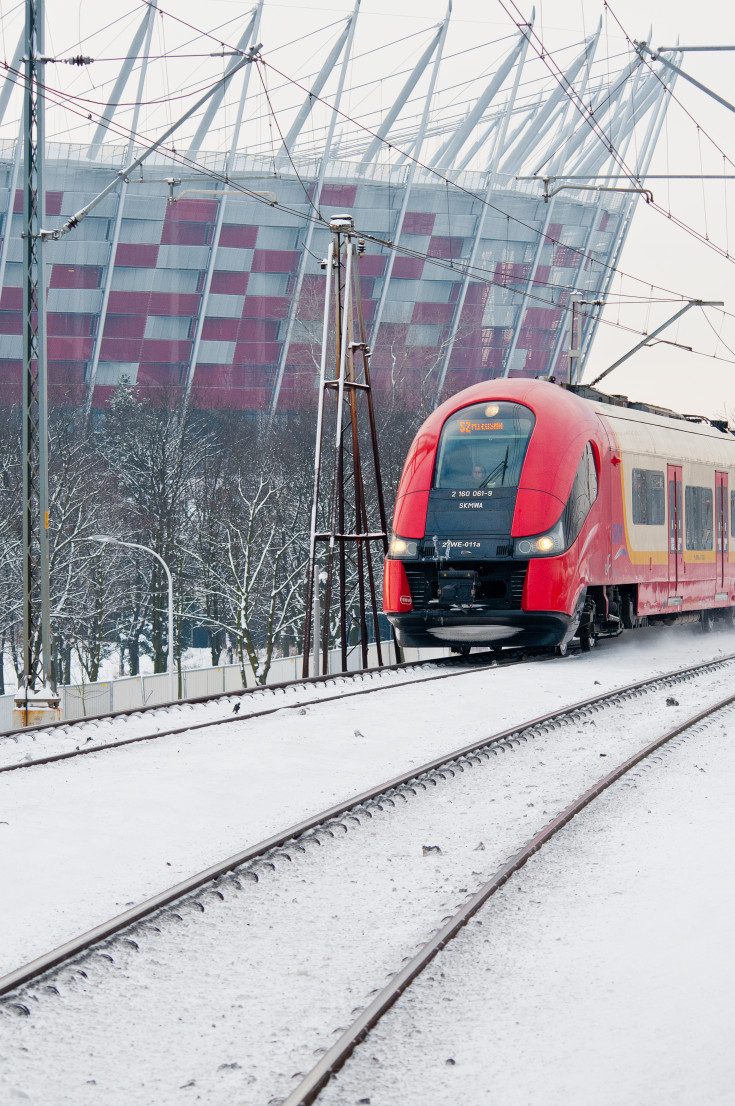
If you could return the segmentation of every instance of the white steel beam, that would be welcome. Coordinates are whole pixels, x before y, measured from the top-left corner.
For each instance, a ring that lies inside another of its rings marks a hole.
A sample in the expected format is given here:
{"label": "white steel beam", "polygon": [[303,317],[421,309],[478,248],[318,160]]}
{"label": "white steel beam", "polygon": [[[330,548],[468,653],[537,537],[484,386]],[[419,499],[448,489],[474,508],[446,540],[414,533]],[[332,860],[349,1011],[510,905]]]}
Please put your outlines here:
{"label": "white steel beam", "polygon": [[[454,168],[456,172],[461,172],[466,168],[472,159],[489,140],[492,133],[502,125],[505,113],[503,112],[495,117],[487,129]],[[542,106],[538,103],[529,109],[525,109],[520,113],[521,121],[507,137],[506,144],[509,149],[524,129],[532,124],[533,120]],[[492,149],[496,148],[493,141]]]}
{"label": "white steel beam", "polygon": [[[640,65],[640,60],[636,59],[628,68],[627,73],[622,73],[616,78],[617,84],[616,90],[611,94],[608,85],[598,91],[589,106],[589,112],[601,126],[605,116],[625,93],[627,82]],[[575,129],[570,135],[565,148],[565,159],[568,166],[576,153],[578,161],[587,157],[590,142],[595,136],[593,129],[580,115]],[[553,151],[546,154],[533,170],[533,176],[540,176],[546,165],[554,156]]]}
{"label": "white steel beam", "polygon": [[[211,99],[203,115],[188,151],[187,158],[195,160],[206,137],[223,100],[226,86],[222,85],[218,91]],[[231,59],[226,69],[226,73],[236,65],[239,57],[249,45],[257,41],[262,8],[262,0],[252,10],[248,23],[236,46],[237,53]],[[250,67],[246,69],[245,84],[249,82]]]}
{"label": "white steel beam", "polygon": [[[445,32],[446,19],[436,26],[435,33],[433,38],[419,59],[396,99],[381,123],[374,138],[369,144],[361,160],[363,166],[369,164],[382,146],[387,135],[429,63]],[[451,0],[448,8],[451,12]]]}
{"label": "white steel beam", "polygon": [[393,234],[393,245],[388,256],[381,294],[371,329],[370,346],[374,349],[376,345],[396,256],[396,248],[400,243],[405,217],[409,202],[418,162],[424,140],[445,43],[451,11],[451,0],[450,0],[437,45],[436,55],[431,78],[425,101],[424,109],[417,136],[414,157],[410,164],[399,214]]}
{"label": "white steel beam", "polygon": [[467,114],[464,120],[437,152],[432,161],[433,167],[452,167],[459,153],[479,124],[486,110],[497,94],[512,70],[525,41],[521,34],[518,39],[479,98]]}
{"label": "white steel beam", "polygon": [[359,0],[352,14],[347,20],[344,28],[316,78],[282,144],[276,159],[276,165],[288,162],[288,158],[302,129],[330,75],[334,69],[348,41],[352,41],[354,34],[354,28],[359,4]]}
{"label": "white steel beam", "polygon": [[[504,358],[504,376],[508,375],[518,343],[529,296],[536,278],[544,246],[547,244],[547,236],[548,228],[552,220],[557,200],[554,196],[546,205],[545,219],[537,242],[531,267],[516,315],[511,342]],[[601,26],[601,20],[596,33],[590,40],[586,54],[587,62],[582,80],[577,93],[580,100],[584,100],[592,62],[599,38]],[[565,149],[561,148],[560,157],[564,155]],[[568,106],[574,110],[569,99]]]}
{"label": "white steel beam", "polygon": [[535,8],[526,30],[522,32],[524,36],[524,46],[517,60],[515,78],[509,98],[504,119],[496,140],[495,147],[488,174],[484,198],[477,216],[473,242],[462,285],[455,308],[437,383],[436,398],[438,403],[442,394],[457,333],[460,323],[469,284],[479,251],[491,197],[495,187],[499,161],[503,154],[509,124],[514,108],[535,16]]}
{"label": "white steel beam", "polygon": [[[676,81],[675,73],[667,80],[668,74],[663,76],[659,102],[653,113],[646,135],[640,147],[639,163],[636,167],[637,174],[640,178],[645,175],[650,165],[664,122],[668,106],[667,94],[673,88]],[[605,301],[621,255],[630,226],[637,198],[636,194],[631,194],[614,252],[604,279],[602,287],[596,298]],[[580,362],[580,374],[583,375],[593,335],[593,319],[590,319],[589,325],[584,329]]]}
{"label": "white steel beam", "polygon": [[[599,128],[605,129],[619,108],[620,102],[624,105],[631,89],[633,97],[637,92],[641,77],[641,60],[637,55],[633,62],[615,80],[615,86],[611,94],[607,89],[601,90],[596,103],[591,108]],[[571,144],[568,159],[574,152],[577,156],[567,165],[570,173],[589,173],[584,167],[596,165],[610,157],[610,148],[603,144],[598,134],[586,124],[579,129],[579,141]]]}
{"label": "white steel beam", "polygon": [[[640,79],[635,82],[635,88],[631,90],[627,100],[621,104],[620,109],[610,120],[606,135],[611,147],[616,148],[622,144],[628,145],[628,137],[657,100],[661,89],[660,83],[655,75],[648,75],[642,69],[639,73]],[[581,173],[588,175],[599,175],[603,167],[612,157],[610,149],[601,143],[597,143],[580,168]],[[613,161],[613,168],[618,164]]]}
{"label": "white steel beam", "polygon": [[15,50],[12,56],[12,69],[6,73],[0,93],[0,122],[1,124],[11,96],[16,84],[22,85],[22,72],[24,52],[23,48],[24,42],[24,33],[22,30]]}
{"label": "white steel beam", "polygon": [[[105,273],[101,304],[97,322],[97,329],[91,359],[86,377],[85,421],[89,419],[94,395],[113,276],[123,216],[126,192],[125,183],[121,181],[119,188],[118,199],[107,267]],[[157,0],[152,0],[144,21],[146,32],[137,87],[136,100],[126,154],[126,163],[131,160],[134,149],[141,104],[147,71]]]}
{"label": "white steel beam", "polygon": [[[181,413],[181,425],[183,429],[185,417],[189,406],[207,312],[221,235],[227,204],[227,196],[224,183],[218,183],[217,188],[212,192],[213,198],[220,194],[213,239],[210,248],[204,282],[198,310],[194,337],[185,379]],[[252,66],[247,66],[245,71],[236,120],[224,174],[226,179],[230,177],[238,147]],[[259,0],[246,30],[240,41],[242,45],[247,45],[247,41],[252,34],[254,43],[259,33],[264,0]]]}
{"label": "white steel beam", "polygon": [[[88,159],[95,159],[103,144],[105,137],[119,104],[120,98],[134,66],[143,47],[144,59],[142,63],[142,73],[147,69],[150,41],[154,17],[156,13],[158,0],[152,0],[148,7],[131,43],[126,57],[119,72],[107,105],[96,128],[87,152]],[[140,96],[138,96],[134,113],[134,121],[131,127],[132,135],[136,131],[140,105]],[[142,85],[140,79],[138,85],[140,91]]]}
{"label": "white steel beam", "polygon": [[[302,288],[316,221],[312,218],[307,222],[299,267],[292,294],[286,329],[272,392],[268,418],[270,426],[276,413]],[[332,149],[336,124],[351,54],[357,20],[361,0],[355,0],[355,5],[346,29],[348,33],[344,41],[344,52],[339,81],[315,189],[313,202],[318,210],[321,199],[321,194]]]}
{"label": "white steel beam", "polygon": [[[596,300],[605,300],[619,260],[636,205],[637,195],[631,192],[619,226],[616,241],[603,271],[600,289],[594,293]],[[578,370],[581,379],[588,354],[594,316],[590,313],[582,313],[582,336]],[[558,361],[567,331],[565,327],[560,326],[552,353],[548,363],[551,373]],[[649,142],[657,126],[658,107],[654,112],[641,148],[641,156],[648,158],[648,149],[652,153],[655,143],[649,147]],[[642,68],[637,68],[630,92],[631,101],[637,101],[639,88],[647,83]],[[584,273],[590,271],[581,260],[570,293],[583,292]],[[597,220],[593,218],[580,252],[587,256],[596,226]],[[633,128],[629,128],[624,137],[624,141],[620,154],[624,157],[633,138]],[[666,93],[665,87],[658,83],[659,106],[664,102]],[[602,163],[612,157],[609,150]],[[666,105],[660,118],[662,123]]]}
{"label": "white steel beam", "polygon": [[565,103],[569,95],[568,87],[572,86],[580,70],[587,61],[592,44],[591,39],[578,56],[572,63],[564,75],[565,83],[560,83],[548,98],[529,128],[525,139],[520,140],[514,149],[507,152],[505,160],[500,168],[501,174],[513,175],[513,164],[520,166],[533,147],[538,143],[539,135],[543,133],[552,115],[558,111],[560,105]]}
{"label": "white steel beam", "polygon": [[577,99],[574,103],[571,98],[568,100],[567,111],[561,123],[561,137],[566,134],[566,140],[562,142],[555,157],[552,154],[550,173],[556,172],[558,167],[562,167],[569,156],[573,143],[574,124],[580,119],[577,104],[584,103],[587,95],[593,62],[598,45],[602,27],[602,16],[595,34],[591,36],[585,69],[577,93]]}

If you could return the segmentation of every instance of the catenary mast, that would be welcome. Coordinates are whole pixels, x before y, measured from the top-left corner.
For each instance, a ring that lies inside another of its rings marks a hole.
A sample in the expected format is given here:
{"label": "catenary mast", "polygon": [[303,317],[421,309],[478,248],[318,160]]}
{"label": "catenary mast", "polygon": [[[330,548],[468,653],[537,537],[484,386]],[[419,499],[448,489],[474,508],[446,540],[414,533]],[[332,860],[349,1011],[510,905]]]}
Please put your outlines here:
{"label": "catenary mast", "polygon": [[41,232],[44,210],[43,160],[45,143],[43,74],[44,56],[44,0],[26,0],[25,49],[23,208],[23,408],[22,412],[23,520],[23,676],[16,700],[16,721],[24,725],[57,717],[59,701],[56,690],[50,622],[48,448],[45,277],[44,268],[44,247]]}

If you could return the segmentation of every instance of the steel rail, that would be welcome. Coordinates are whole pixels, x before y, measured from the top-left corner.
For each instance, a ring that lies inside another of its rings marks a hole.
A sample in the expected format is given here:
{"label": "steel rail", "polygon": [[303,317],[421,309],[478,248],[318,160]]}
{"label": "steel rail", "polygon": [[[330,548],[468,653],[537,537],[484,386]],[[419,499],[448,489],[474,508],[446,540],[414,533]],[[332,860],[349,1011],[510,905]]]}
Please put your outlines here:
{"label": "steel rail", "polygon": [[472,664],[488,654],[484,652],[469,656],[447,656],[425,661],[408,661],[339,673],[314,676],[238,689],[144,706],[127,708],[73,720],[62,720],[15,728],[0,732],[0,739],[32,733],[44,732],[140,714],[186,705],[197,705],[233,697],[244,698],[266,691],[274,692],[304,685],[318,685],[341,679],[347,680],[376,673],[431,666],[442,667],[463,663]]}
{"label": "steel rail", "polygon": [[[192,731],[261,718],[285,710],[297,709],[378,692],[475,673],[495,666],[493,662],[480,664],[438,675],[424,676],[394,684],[380,684],[354,690],[341,690],[337,694],[302,700],[292,703],[278,703],[271,707],[243,714],[237,713],[222,718],[188,724],[146,734],[135,735],[115,741],[81,747],[63,752],[0,766],[0,774],[36,767],[94,753],[116,749],[140,742],[184,734]],[[269,686],[283,690],[303,684],[308,684],[318,681],[335,680],[354,674],[336,674],[325,677],[308,678],[291,684]],[[441,664],[437,662],[408,662],[407,667],[424,668],[427,664],[450,668],[450,663]],[[468,658],[439,658],[447,663],[454,660],[457,667]],[[383,668],[360,670],[363,675],[387,671]],[[500,662],[500,666],[506,666],[517,662],[510,659]],[[544,656],[534,660],[545,660],[553,658]],[[270,689],[264,687],[253,691]]]}
{"label": "steel rail", "polygon": [[495,893],[536,853],[575,817],[612,785],[657,750],[687,730],[729,706],[735,703],[735,693],[674,727],[633,755],[607,774],[570,804],[514,854],[396,974],[331,1047],[288,1097],[282,1100],[282,1106],[310,1106],[329,1081],[342,1067],[356,1048],[410,985]]}
{"label": "steel rail", "polygon": [[[440,769],[452,770],[455,763],[463,770],[463,760],[510,739],[520,737],[536,728],[598,705],[611,704],[625,696],[652,689],[661,684],[677,682],[706,668],[717,668],[735,660],[734,654],[722,658],[675,670],[605,692],[511,727],[497,734],[479,739],[450,753],[444,754],[376,786],[372,787],[255,844],[151,897],[20,967],[0,978],[0,997],[14,991],[156,912],[251,861],[264,858],[318,828],[326,828],[337,819],[402,787],[423,784],[423,779]],[[692,725],[696,719],[684,724]]]}

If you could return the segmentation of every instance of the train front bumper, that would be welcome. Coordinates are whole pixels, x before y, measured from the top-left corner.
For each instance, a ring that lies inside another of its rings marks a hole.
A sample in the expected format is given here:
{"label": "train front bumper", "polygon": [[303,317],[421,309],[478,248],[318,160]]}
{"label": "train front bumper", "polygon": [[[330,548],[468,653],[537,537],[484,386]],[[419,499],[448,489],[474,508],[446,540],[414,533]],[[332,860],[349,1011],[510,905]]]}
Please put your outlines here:
{"label": "train front bumper", "polygon": [[399,645],[409,648],[459,646],[516,646],[554,647],[567,638],[574,621],[572,617],[561,612],[511,610],[503,611],[478,610],[469,608],[425,609],[402,613],[388,613],[387,617],[396,630]]}

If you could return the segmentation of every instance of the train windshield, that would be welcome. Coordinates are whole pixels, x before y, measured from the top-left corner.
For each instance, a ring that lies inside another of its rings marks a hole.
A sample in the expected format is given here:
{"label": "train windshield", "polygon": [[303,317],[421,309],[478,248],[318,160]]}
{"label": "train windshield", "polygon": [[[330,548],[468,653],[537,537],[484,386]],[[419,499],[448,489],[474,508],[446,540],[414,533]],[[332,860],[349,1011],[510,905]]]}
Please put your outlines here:
{"label": "train windshield", "polygon": [[459,410],[448,418],[442,429],[435,472],[434,487],[440,489],[517,488],[528,444],[536,420],[530,409],[517,403],[485,401]]}

